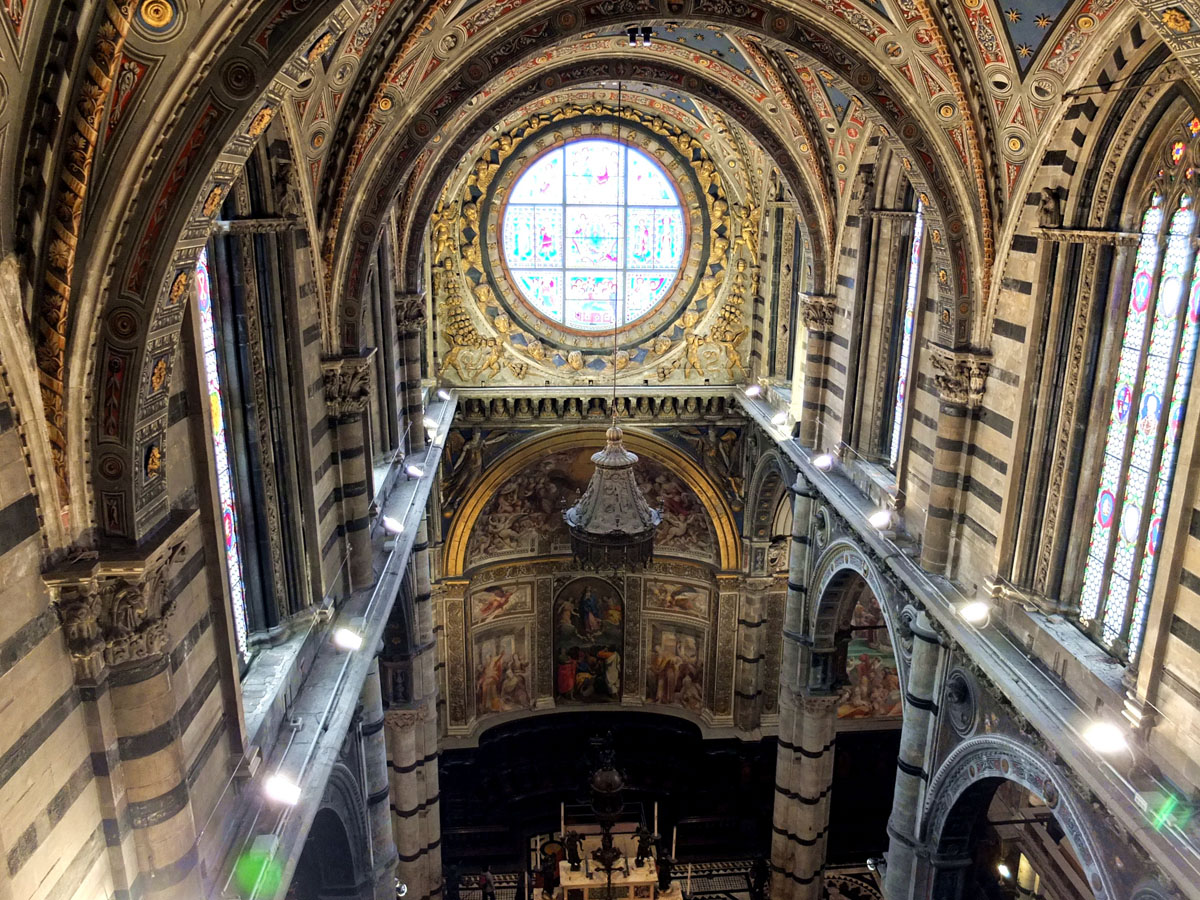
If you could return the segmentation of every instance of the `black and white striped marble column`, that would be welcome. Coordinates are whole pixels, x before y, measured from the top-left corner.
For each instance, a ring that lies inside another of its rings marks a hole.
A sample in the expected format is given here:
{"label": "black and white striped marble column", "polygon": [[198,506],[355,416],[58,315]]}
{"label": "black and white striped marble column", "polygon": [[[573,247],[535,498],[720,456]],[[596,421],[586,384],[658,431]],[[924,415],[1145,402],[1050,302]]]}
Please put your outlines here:
{"label": "black and white striped marble column", "polygon": [[370,361],[375,351],[371,349],[355,356],[327,359],[322,362],[328,411],[335,432],[340,474],[340,493],[342,512],[342,527],[346,545],[345,552],[351,590],[360,590],[374,584],[373,558],[369,528],[370,495],[367,467],[369,463],[364,418],[370,398]]}

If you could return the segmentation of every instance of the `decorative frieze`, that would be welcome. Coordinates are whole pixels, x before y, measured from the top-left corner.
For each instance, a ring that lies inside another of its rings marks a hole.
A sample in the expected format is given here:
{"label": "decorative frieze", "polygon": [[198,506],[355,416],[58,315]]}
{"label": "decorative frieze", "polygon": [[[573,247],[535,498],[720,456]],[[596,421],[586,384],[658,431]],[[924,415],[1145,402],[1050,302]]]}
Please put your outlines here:
{"label": "decorative frieze", "polygon": [[290,232],[301,230],[303,223],[298,217],[265,217],[214,221],[214,232],[238,235],[259,235]]}
{"label": "decorative frieze", "polygon": [[955,351],[931,344],[930,360],[934,371],[934,380],[937,391],[943,401],[973,409],[981,405],[990,364],[979,351]]}
{"label": "decorative frieze", "polygon": [[372,347],[360,355],[326,359],[322,361],[326,398],[329,414],[336,419],[348,418],[360,415],[365,411],[370,397],[370,362],[376,350]]}

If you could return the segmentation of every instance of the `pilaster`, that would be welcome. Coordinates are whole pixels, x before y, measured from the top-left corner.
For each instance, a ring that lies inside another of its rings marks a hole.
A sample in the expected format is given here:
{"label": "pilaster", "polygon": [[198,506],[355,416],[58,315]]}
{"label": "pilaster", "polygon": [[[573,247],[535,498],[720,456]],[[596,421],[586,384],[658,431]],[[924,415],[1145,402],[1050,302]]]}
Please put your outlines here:
{"label": "pilaster", "polygon": [[351,590],[357,590],[370,586],[374,581],[369,530],[369,484],[367,476],[368,464],[364,416],[370,400],[370,365],[375,351],[372,347],[359,355],[322,360],[327,407],[335,431],[341,484],[342,523],[346,540]]}
{"label": "pilaster", "polygon": [[926,523],[923,537],[921,564],[927,571],[944,574],[949,566],[952,535],[962,502],[961,489],[970,433],[969,422],[981,405],[990,364],[982,353],[950,350],[931,344],[929,358],[934,371],[934,382],[940,401]]}
{"label": "pilaster", "polygon": [[398,383],[398,405],[402,412],[403,420],[401,427],[404,438],[403,444],[406,454],[424,449],[427,437],[423,423],[424,409],[422,399],[421,376],[422,341],[426,319],[426,297],[422,294],[406,294],[395,297],[396,324],[403,370],[403,376]]}
{"label": "pilaster", "polygon": [[809,331],[804,369],[805,377],[803,403],[800,431],[801,443],[809,447],[816,447],[819,439],[824,402],[823,385],[827,378],[826,363],[829,353],[829,340],[833,330],[836,307],[836,297],[829,295],[801,294],[799,304],[802,321]]}
{"label": "pilaster", "polygon": [[175,513],[156,540],[140,548],[105,549],[92,558],[79,560],[44,574],[71,656],[94,765],[101,810],[106,823],[108,859],[116,890],[132,894],[153,891],[157,898],[192,898],[202,892],[197,864],[197,837],[172,681],[170,625],[177,603],[170,586],[188,551],[182,537],[194,526],[197,512]]}

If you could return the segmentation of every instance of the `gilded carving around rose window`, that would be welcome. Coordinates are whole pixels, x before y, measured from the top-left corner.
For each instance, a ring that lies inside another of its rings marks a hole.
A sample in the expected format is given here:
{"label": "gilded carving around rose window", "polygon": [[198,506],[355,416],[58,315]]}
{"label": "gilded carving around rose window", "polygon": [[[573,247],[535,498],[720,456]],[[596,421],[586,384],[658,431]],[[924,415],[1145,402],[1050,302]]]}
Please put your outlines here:
{"label": "gilded carving around rose window", "polygon": [[[550,112],[534,114],[491,140],[476,159],[462,166],[431,217],[429,240],[433,290],[437,309],[440,377],[469,386],[613,377],[614,371],[627,378],[667,382],[740,381],[746,377],[749,334],[747,299],[757,276],[756,260],[761,210],[752,198],[730,200],[717,163],[695,137],[681,128],[635,107],[618,110],[599,102],[565,105]],[[520,297],[508,275],[499,244],[508,194],[532,160],[573,140],[583,138],[615,139],[619,125],[621,142],[656,161],[678,190],[688,235],[677,280],[659,307],[620,328],[615,349],[612,330],[575,331],[537,316]]]}

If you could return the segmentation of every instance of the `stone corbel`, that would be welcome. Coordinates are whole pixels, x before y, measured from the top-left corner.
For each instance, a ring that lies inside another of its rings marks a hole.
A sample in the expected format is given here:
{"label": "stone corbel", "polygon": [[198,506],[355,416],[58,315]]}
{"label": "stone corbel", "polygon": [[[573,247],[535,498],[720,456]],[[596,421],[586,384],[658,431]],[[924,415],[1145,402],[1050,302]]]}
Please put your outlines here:
{"label": "stone corbel", "polygon": [[385,727],[391,729],[403,729],[416,727],[433,718],[430,706],[424,703],[416,707],[400,709],[389,709],[384,712]]}
{"label": "stone corbel", "polygon": [[1141,238],[1141,233],[1094,229],[1083,229],[1059,227],[1038,227],[1034,231],[1035,236],[1041,239],[1061,243],[1072,243],[1117,246],[1136,246]]}
{"label": "stone corbel", "polygon": [[934,380],[939,396],[943,401],[973,409],[978,408],[981,404],[990,367],[986,352],[971,350],[953,350],[934,344],[929,344],[930,358],[934,371]]}
{"label": "stone corbel", "polygon": [[836,297],[829,295],[822,295],[802,293],[799,297],[800,314],[807,328],[811,331],[828,331],[832,329],[836,304]]}
{"label": "stone corbel", "polygon": [[327,407],[330,415],[336,419],[348,418],[360,415],[365,411],[370,395],[370,363],[375,353],[375,348],[369,348],[359,355],[326,359],[322,361]]}
{"label": "stone corbel", "polygon": [[84,685],[102,682],[107,667],[144,661],[167,651],[169,621],[175,607],[175,598],[168,596],[168,587],[188,551],[182,538],[195,523],[198,511],[176,512],[155,541],[137,549],[92,551],[43,575],[64,632],[73,663],[76,681]]}
{"label": "stone corbel", "polygon": [[426,305],[425,296],[421,294],[397,294],[394,299],[394,306],[397,330],[402,335],[420,330],[426,322]]}

